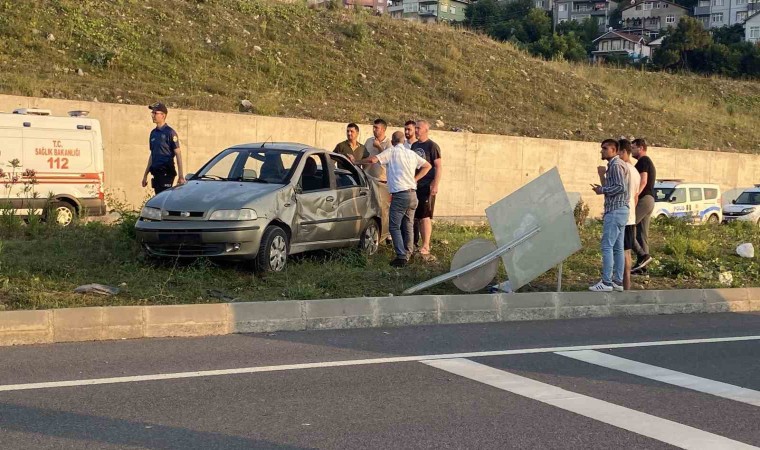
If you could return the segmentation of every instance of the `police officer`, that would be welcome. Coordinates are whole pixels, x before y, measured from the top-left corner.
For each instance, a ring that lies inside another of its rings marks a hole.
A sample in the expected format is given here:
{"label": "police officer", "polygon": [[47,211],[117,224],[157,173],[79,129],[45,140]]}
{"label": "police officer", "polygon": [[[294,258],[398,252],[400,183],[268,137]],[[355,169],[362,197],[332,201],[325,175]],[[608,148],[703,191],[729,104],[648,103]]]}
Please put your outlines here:
{"label": "police officer", "polygon": [[[185,184],[182,159],[180,149],[180,143],[177,133],[166,123],[167,109],[163,103],[155,103],[148,107],[152,112],[152,119],[156,126],[151,132],[149,142],[150,154],[142,182],[143,187],[147,186],[148,173],[152,174],[152,186],[156,195],[172,186],[175,178],[178,174],[178,184]],[[173,160],[176,155],[177,169],[176,171]]]}

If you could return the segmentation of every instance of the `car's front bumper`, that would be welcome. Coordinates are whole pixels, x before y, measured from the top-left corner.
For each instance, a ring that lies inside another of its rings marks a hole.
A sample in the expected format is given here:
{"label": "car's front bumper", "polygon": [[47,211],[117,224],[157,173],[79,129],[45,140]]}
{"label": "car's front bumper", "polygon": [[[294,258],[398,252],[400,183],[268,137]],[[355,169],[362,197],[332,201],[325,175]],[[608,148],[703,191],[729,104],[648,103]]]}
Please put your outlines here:
{"label": "car's front bumper", "polygon": [[138,220],[135,227],[137,239],[148,253],[155,256],[170,257],[225,257],[237,259],[251,259],[255,257],[258,251],[264,227],[257,220],[242,222],[177,221],[152,221]]}
{"label": "car's front bumper", "polygon": [[753,214],[749,214],[738,216],[728,216],[724,214],[723,216],[722,223],[729,223],[735,221],[741,221],[756,222],[759,218]]}

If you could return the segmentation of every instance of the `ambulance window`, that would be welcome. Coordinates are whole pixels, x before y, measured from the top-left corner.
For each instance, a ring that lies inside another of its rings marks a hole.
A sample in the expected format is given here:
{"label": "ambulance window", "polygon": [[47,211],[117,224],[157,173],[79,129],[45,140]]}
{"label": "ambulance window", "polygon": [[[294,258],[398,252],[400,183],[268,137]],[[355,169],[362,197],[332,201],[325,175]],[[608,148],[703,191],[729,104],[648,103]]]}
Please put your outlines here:
{"label": "ambulance window", "polygon": [[718,198],[718,190],[713,188],[705,188],[704,191],[705,200],[713,200]]}
{"label": "ambulance window", "polygon": [[700,201],[703,199],[702,194],[702,189],[700,188],[691,188],[689,189],[690,201]]}

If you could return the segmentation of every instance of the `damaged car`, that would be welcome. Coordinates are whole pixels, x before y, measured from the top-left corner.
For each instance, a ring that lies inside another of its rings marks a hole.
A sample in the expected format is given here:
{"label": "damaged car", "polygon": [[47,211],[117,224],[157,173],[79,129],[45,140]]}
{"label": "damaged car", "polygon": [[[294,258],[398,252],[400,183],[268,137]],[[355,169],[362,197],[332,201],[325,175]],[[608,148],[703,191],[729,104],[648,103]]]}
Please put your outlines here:
{"label": "damaged car", "polygon": [[356,246],[371,255],[377,251],[380,242],[388,233],[389,194],[386,185],[369,176],[342,155],[300,144],[286,143],[254,143],[234,146],[223,151],[210,160],[195,174],[188,174],[186,183],[158,194],[146,203],[135,226],[138,241],[149,255],[159,257],[209,257],[252,261],[256,272],[278,272],[284,270],[289,255],[313,250]]}

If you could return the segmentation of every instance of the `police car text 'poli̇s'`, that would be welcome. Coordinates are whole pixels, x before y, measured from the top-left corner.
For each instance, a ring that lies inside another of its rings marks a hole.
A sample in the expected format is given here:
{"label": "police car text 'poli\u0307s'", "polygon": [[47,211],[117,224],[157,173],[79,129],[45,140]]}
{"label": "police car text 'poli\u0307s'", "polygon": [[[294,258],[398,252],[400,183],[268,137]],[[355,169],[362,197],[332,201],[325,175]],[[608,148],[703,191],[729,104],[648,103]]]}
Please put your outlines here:
{"label": "police car text 'poli\u0307s'", "polygon": [[683,219],[693,223],[719,223],[722,219],[721,191],[719,186],[715,184],[698,183],[672,179],[663,179],[656,182],[654,186],[655,205],[652,214],[652,218],[671,217]]}
{"label": "police car text 'poli\u0307s'", "polygon": [[12,114],[0,113],[0,168],[4,172],[0,183],[3,187],[0,202],[12,205],[18,215],[25,216],[32,210],[37,214],[45,214],[49,211],[54,211],[57,222],[65,227],[81,216],[97,216],[106,214],[103,186],[104,180],[104,158],[100,125],[98,121],[87,117],[86,111],[72,111],[66,117],[53,116],[49,110],[37,109],[17,109]]}

